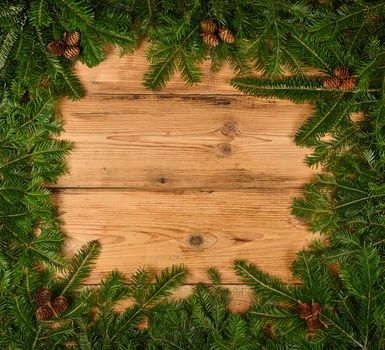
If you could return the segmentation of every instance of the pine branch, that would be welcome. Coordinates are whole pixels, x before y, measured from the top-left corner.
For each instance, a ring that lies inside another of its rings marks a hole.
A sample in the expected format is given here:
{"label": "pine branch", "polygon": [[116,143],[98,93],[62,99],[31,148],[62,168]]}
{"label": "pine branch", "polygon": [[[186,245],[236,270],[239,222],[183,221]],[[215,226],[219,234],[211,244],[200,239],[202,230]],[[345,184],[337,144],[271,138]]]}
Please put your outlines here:
{"label": "pine branch", "polygon": [[336,95],[336,91],[323,88],[322,86],[322,82],[319,77],[293,77],[276,79],[270,78],[238,77],[231,79],[231,85],[243,92],[247,94],[252,95],[269,98],[274,98],[287,99],[297,103],[303,103],[320,99],[321,98],[327,99]]}
{"label": "pine branch", "polygon": [[0,72],[4,69],[11,54],[13,48],[17,40],[19,35],[19,31],[17,30],[11,30],[6,36],[0,48]]}
{"label": "pine branch", "polygon": [[68,293],[78,288],[83,281],[88,277],[91,271],[91,267],[95,259],[99,256],[100,252],[100,243],[97,241],[91,241],[83,246],[75,255],[71,260],[63,278],[61,279],[59,283],[61,290],[61,295]]}
{"label": "pine branch", "polygon": [[297,300],[294,296],[293,292],[294,292],[293,288],[289,286],[284,286],[282,282],[278,279],[272,277],[265,273],[259,269],[254,265],[246,263],[244,260],[237,260],[235,263],[235,269],[237,274],[242,277],[245,282],[252,287],[257,295],[264,298],[264,300],[268,300],[271,302],[278,301],[297,302]]}
{"label": "pine branch", "polygon": [[144,299],[141,305],[142,309],[148,307],[158,302],[162,299],[168,297],[174,289],[183,284],[186,279],[187,275],[185,268],[181,265],[182,266],[174,266],[170,269],[162,270],[160,274],[156,276],[155,283],[149,286],[146,291]]}
{"label": "pine branch", "polygon": [[48,5],[46,0],[37,0],[32,3],[30,10],[29,9],[30,20],[32,24],[38,27],[46,27],[52,22],[52,18],[49,11]]}
{"label": "pine branch", "polygon": [[325,102],[316,105],[316,110],[298,130],[295,137],[296,144],[300,146],[313,146],[321,136],[323,136],[328,132],[339,126],[339,124],[348,119],[350,115],[351,106],[350,101],[344,101],[344,94],[342,94],[333,101],[329,102]]}

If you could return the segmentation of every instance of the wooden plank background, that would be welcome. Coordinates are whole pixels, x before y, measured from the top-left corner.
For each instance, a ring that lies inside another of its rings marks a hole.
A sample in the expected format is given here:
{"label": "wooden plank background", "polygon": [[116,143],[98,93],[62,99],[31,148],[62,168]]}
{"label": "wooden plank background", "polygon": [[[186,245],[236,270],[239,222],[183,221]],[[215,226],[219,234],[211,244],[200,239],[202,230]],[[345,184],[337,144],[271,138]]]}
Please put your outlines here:
{"label": "wooden plank background", "polygon": [[69,174],[63,177],[54,188],[54,200],[62,214],[63,228],[67,236],[65,250],[70,256],[84,243],[92,239],[99,239],[102,244],[102,253],[87,284],[95,284],[111,269],[117,268],[128,275],[143,265],[155,273],[162,268],[179,263],[185,264],[190,272],[188,285],[176,295],[186,295],[197,281],[207,281],[206,272],[209,267],[218,266],[223,274],[223,281],[233,292],[233,310],[241,311],[246,308],[251,298],[250,292],[233,273],[232,263],[235,258],[245,258],[286,281],[291,282],[289,266],[297,251],[307,244],[311,238],[306,226],[291,216],[289,206],[294,196],[300,196],[303,184],[309,181],[313,173],[302,162],[308,150],[295,147],[293,140],[294,133],[311,111],[310,106],[298,106],[287,101],[267,100],[244,96],[227,84],[233,73],[226,66],[217,74],[212,74],[208,63],[202,66],[203,74],[202,83],[192,87],[187,86],[177,76],[157,95],[142,86],[143,75],[148,66],[142,48],[133,55],[119,58],[117,52],[111,50],[108,60],[96,68],[90,69],[78,64],[76,70],[86,88],[86,97],[79,101],[63,101],[59,107],[65,123],[65,132],[61,137],[74,142],[75,148],[68,160]]}

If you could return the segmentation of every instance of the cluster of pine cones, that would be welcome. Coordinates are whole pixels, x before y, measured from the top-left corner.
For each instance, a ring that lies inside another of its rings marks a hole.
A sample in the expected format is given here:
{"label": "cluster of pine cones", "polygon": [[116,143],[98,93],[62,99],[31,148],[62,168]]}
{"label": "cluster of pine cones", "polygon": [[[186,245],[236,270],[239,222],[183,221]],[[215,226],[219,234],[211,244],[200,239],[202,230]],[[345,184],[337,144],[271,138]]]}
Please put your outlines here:
{"label": "cluster of pine cones", "polygon": [[80,42],[80,31],[75,31],[70,33],[64,33],[63,40],[56,40],[49,43],[47,47],[48,51],[56,56],[62,56],[68,59],[71,59],[77,57],[81,51],[79,46]]}
{"label": "cluster of pine cones", "polygon": [[42,288],[37,291],[35,296],[35,300],[38,307],[35,314],[37,320],[42,321],[47,321],[51,320],[55,318],[67,309],[68,305],[67,299],[63,296],[59,296],[52,300],[52,290],[48,288]]}
{"label": "cluster of pine cones", "polygon": [[317,303],[313,303],[309,304],[298,301],[297,308],[297,313],[300,318],[306,320],[307,325],[309,334],[310,333],[314,333],[325,326],[321,319],[319,317],[322,311],[321,306]]}
{"label": "cluster of pine cones", "polygon": [[328,89],[337,89],[345,91],[349,91],[354,89],[356,86],[356,79],[355,77],[351,75],[349,68],[346,66],[341,66],[334,69],[333,76],[326,78],[323,82],[323,86]]}
{"label": "cluster of pine cones", "polygon": [[234,34],[228,29],[224,27],[218,27],[217,22],[211,19],[206,19],[201,21],[200,25],[202,30],[202,34],[201,34],[203,42],[207,45],[212,48],[217,46],[221,41],[225,43],[232,44],[235,42],[236,38]]}

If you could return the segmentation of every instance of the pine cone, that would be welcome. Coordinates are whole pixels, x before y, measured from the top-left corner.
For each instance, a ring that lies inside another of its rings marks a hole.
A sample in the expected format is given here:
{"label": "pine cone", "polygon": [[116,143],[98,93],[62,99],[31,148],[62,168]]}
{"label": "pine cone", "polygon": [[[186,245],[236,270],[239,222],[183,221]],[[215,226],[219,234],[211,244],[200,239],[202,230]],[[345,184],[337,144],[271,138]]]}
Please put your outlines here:
{"label": "pine cone", "polygon": [[356,78],[354,77],[349,77],[342,82],[340,86],[340,89],[345,91],[354,90],[354,89],[356,86]]}
{"label": "pine cone", "polygon": [[70,59],[77,57],[80,53],[80,48],[76,46],[69,46],[71,47],[67,47],[64,52],[63,55],[65,58]]}
{"label": "pine cone", "polygon": [[205,44],[212,48],[217,46],[219,44],[219,40],[215,34],[207,33],[203,33],[202,35],[202,39]]}
{"label": "pine cone", "polygon": [[47,303],[51,300],[52,294],[52,290],[48,288],[42,288],[37,291],[35,295],[36,304],[39,306],[41,306]]}
{"label": "pine cone", "polygon": [[75,32],[68,33],[64,33],[64,41],[67,46],[78,46],[80,42],[80,32],[78,31],[73,31]]}
{"label": "pine cone", "polygon": [[262,330],[265,334],[268,339],[273,339],[275,337],[275,333],[274,328],[272,324],[266,324],[263,328],[262,326]]}
{"label": "pine cone", "polygon": [[217,29],[217,25],[215,21],[211,19],[204,19],[206,20],[202,20],[200,24],[202,31],[206,33],[215,33],[215,32]]}
{"label": "pine cone", "polygon": [[323,87],[327,89],[338,89],[341,85],[341,81],[339,78],[332,76],[334,77],[329,77],[325,79],[324,79],[323,83]]}
{"label": "pine cone", "polygon": [[312,315],[317,315],[321,314],[322,309],[319,303],[312,303],[311,307],[312,313]]}
{"label": "pine cone", "polygon": [[350,71],[348,67],[346,66],[341,66],[334,69],[334,76],[335,76],[340,79],[343,80],[349,77],[350,75]]}
{"label": "pine cone", "polygon": [[51,53],[57,56],[61,56],[64,54],[66,47],[66,46],[65,42],[61,40],[56,40],[58,41],[51,41],[47,46],[47,50]]}
{"label": "pine cone", "polygon": [[299,301],[297,307],[297,312],[300,318],[302,319],[306,319],[312,316],[312,308],[309,304],[303,303]]}
{"label": "pine cone", "polygon": [[53,309],[51,307],[48,302],[48,304],[45,305],[38,308],[36,311],[35,315],[37,320],[40,321],[46,321],[52,319],[56,316]]}
{"label": "pine cone", "polygon": [[59,296],[51,302],[52,307],[54,311],[58,314],[62,313],[63,312],[67,309],[68,305],[68,303],[67,299],[63,296]]}
{"label": "pine cone", "polygon": [[225,43],[231,44],[235,42],[236,37],[235,36],[229,29],[222,27],[221,27],[218,32],[218,34],[221,40]]}
{"label": "pine cone", "polygon": [[335,263],[330,263],[327,268],[329,273],[333,278],[337,279],[339,278],[340,268],[339,264]]}
{"label": "pine cone", "polygon": [[307,322],[308,331],[311,332],[315,332],[318,330],[323,328],[324,327],[324,323],[318,318],[320,317],[314,316],[310,318],[308,318],[306,324]]}

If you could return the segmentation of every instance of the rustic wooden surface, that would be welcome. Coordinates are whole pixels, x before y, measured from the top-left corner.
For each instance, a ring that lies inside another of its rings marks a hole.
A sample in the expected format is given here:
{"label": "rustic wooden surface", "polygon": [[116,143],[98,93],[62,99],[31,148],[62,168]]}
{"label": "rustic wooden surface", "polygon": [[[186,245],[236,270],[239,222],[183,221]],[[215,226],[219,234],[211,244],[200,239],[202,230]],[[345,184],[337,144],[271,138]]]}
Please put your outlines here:
{"label": "rustic wooden surface", "polygon": [[63,177],[54,188],[54,199],[63,215],[63,228],[67,236],[65,249],[70,256],[84,243],[92,239],[99,239],[102,244],[102,253],[88,282],[94,284],[111,269],[117,268],[127,274],[133,273],[138,266],[145,266],[154,272],[175,263],[184,263],[190,272],[189,285],[178,293],[185,296],[195,282],[207,281],[206,270],[211,266],[218,266],[223,273],[223,281],[233,292],[233,309],[243,311],[250,301],[252,295],[231,270],[234,258],[244,258],[291,283],[289,266],[297,251],[309,242],[311,237],[306,226],[291,216],[289,208],[292,197],[301,195],[301,188],[313,174],[302,162],[308,150],[295,147],[292,140],[295,131],[310,113],[310,106],[298,106],[286,101],[266,100],[245,96],[232,89],[227,82],[233,74],[226,66],[216,75],[211,74],[208,63],[204,65],[202,83],[189,88],[177,76],[161,93],[155,94],[145,89],[141,84],[147,65],[142,49],[134,55],[119,58],[117,52],[110,52],[108,60],[96,68],[89,69],[79,64],[76,69],[88,94],[80,101],[63,101],[59,107],[65,123],[65,132],[62,137],[74,142],[75,148],[68,160],[69,174]]}

